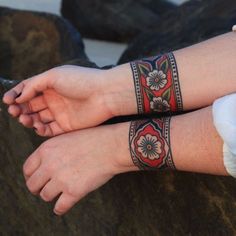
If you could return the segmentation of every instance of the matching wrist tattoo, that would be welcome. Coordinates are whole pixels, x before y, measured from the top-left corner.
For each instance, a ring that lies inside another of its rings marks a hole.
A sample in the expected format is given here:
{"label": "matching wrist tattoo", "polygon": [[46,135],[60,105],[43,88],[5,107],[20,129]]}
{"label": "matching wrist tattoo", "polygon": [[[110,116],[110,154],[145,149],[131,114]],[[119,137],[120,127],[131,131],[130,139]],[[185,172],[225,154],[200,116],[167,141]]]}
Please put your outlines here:
{"label": "matching wrist tattoo", "polygon": [[134,164],[141,170],[148,170],[171,169],[175,169],[175,167],[172,156],[170,145],[170,124],[171,118],[169,117],[167,118],[153,119],[149,119],[136,121],[132,121],[130,127],[129,139],[130,149],[131,156]]}
{"label": "matching wrist tattoo", "polygon": [[168,53],[166,54],[160,55],[153,57],[136,61],[130,63],[133,74],[138,113],[141,114],[156,113],[173,111],[171,112],[182,111],[183,107],[181,92],[176,61],[173,53]]}
{"label": "matching wrist tattoo", "polygon": [[[166,112],[175,112],[183,110],[183,105],[176,61],[173,53],[168,53],[154,57],[137,61],[131,62],[131,66],[133,74],[137,104],[138,114],[146,114]],[[129,139],[130,151],[133,162],[140,170],[176,169],[173,161],[170,143],[170,125],[171,117],[165,117],[158,119],[150,119],[146,120],[132,121],[130,127]]]}

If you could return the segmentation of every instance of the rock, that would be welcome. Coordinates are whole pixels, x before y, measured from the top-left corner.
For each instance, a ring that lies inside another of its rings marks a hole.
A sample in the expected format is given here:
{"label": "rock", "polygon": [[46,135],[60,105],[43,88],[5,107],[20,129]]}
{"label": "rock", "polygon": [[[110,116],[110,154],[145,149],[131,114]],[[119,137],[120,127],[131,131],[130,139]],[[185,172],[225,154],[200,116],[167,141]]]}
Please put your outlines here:
{"label": "rock", "polygon": [[193,0],[184,4],[176,9],[165,14],[159,22],[158,27],[140,34],[129,46],[127,50],[122,55],[118,63],[121,64],[133,60],[177,49],[194,44],[231,30],[232,26],[236,21],[236,1],[232,0],[211,0],[207,1],[201,0]]}
{"label": "rock", "polygon": [[103,187],[90,194],[74,207],[66,216],[60,218],[52,214],[53,203],[44,203],[38,198],[33,196],[27,191],[22,174],[22,165],[27,156],[42,142],[30,131],[22,128],[17,122],[10,119],[5,110],[0,115],[0,130],[1,134],[0,145],[0,182],[1,186],[0,195],[1,206],[0,211],[0,231],[2,235],[84,235],[88,236],[103,235],[136,235],[140,236],[153,235],[232,235],[236,235],[236,206],[235,202],[236,196],[236,189],[235,182],[232,178],[201,175],[185,173],[163,172],[124,174],[116,177]]}
{"label": "rock", "polygon": [[159,20],[159,15],[163,14],[170,9],[176,8],[173,4],[167,2],[162,0],[97,0],[91,0],[87,1],[79,0],[62,0],[62,14],[65,18],[69,19],[84,37],[94,38],[98,39],[114,41],[121,41],[126,42],[133,38],[138,34],[148,28],[152,28],[154,24],[157,27]]}
{"label": "rock", "polygon": [[41,72],[54,66],[59,65],[63,62],[71,60],[75,58],[88,59],[84,52],[84,46],[80,35],[69,22],[55,15],[49,14],[15,10],[0,7],[0,76],[17,79],[18,80],[23,79]]}
{"label": "rock", "polygon": [[139,2],[143,7],[148,9],[158,15],[161,16],[170,10],[176,9],[176,5],[167,0],[139,0],[135,2]]}

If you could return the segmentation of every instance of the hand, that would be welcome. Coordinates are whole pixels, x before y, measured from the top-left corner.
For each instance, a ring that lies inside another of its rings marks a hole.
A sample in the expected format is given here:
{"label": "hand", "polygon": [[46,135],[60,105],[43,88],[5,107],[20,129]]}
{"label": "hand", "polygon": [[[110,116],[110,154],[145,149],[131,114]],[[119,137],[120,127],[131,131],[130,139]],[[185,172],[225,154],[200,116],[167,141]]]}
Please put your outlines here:
{"label": "hand", "polygon": [[116,71],[116,69],[108,70],[91,69],[74,66],[62,66],[48,71],[32,78],[23,81],[4,95],[3,100],[9,107],[8,111],[14,117],[19,117],[19,121],[25,126],[29,128],[34,128],[39,136],[53,136],[80,129],[96,126],[116,115],[127,115],[135,112],[136,106],[134,89],[131,72],[129,66],[122,66],[126,69]]}
{"label": "hand", "polygon": [[61,215],[68,211],[73,205],[90,192],[96,189],[107,182],[116,174],[133,170],[137,170],[132,161],[130,156],[128,142],[129,123],[124,123],[116,125],[102,126],[95,128],[73,132],[52,138],[41,145],[26,161],[23,168],[25,178],[28,189],[34,194],[40,194],[41,198],[46,201],[50,201],[60,195],[54,209],[55,214]]}

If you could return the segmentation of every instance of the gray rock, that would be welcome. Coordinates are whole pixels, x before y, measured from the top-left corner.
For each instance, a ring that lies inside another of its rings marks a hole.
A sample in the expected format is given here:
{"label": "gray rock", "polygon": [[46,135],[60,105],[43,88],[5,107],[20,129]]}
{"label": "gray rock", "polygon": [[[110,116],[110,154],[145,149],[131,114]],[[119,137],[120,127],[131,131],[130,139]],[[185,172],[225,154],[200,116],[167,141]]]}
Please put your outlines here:
{"label": "gray rock", "polygon": [[126,62],[144,57],[150,56],[169,51],[174,50],[197,43],[223,33],[230,31],[233,25],[236,21],[236,1],[232,0],[192,0],[179,7],[175,10],[171,11],[164,15],[159,22],[158,27],[140,34],[133,42],[131,42],[128,48],[121,57],[118,63],[121,64]]}
{"label": "gray rock", "polygon": [[83,36],[92,38],[115,41],[128,41],[133,38],[138,34],[148,28],[157,27],[159,20],[159,15],[163,14],[170,9],[176,8],[174,5],[163,0],[91,0],[87,1],[79,0],[62,0],[62,15],[66,18],[70,20]]}
{"label": "gray rock", "polygon": [[0,76],[8,78],[13,78],[17,80],[23,79],[41,72],[46,69],[48,69],[63,62],[71,60],[75,58],[88,59],[84,52],[84,46],[80,35],[74,27],[70,25],[70,23],[63,19],[55,15],[49,14],[15,10],[0,7]]}
{"label": "gray rock", "polygon": [[60,218],[52,214],[53,203],[44,203],[37,197],[32,196],[26,189],[22,173],[22,166],[25,159],[41,142],[33,133],[24,129],[8,116],[5,111],[0,114],[0,130],[1,134],[0,145],[0,182],[1,186],[0,195],[1,206],[0,211],[0,231],[2,235],[84,235],[88,236],[107,235],[135,235],[140,236],[153,235],[236,235],[236,206],[235,202],[236,196],[236,190],[235,181],[231,178],[182,173],[169,172],[125,174],[116,177],[100,189],[90,194],[74,207],[66,216]]}

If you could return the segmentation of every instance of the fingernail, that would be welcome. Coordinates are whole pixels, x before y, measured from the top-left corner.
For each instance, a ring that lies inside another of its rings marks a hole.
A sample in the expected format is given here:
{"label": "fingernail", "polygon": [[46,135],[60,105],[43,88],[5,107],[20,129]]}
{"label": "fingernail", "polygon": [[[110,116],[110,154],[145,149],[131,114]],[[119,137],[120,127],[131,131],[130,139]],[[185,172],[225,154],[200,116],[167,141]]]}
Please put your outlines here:
{"label": "fingernail", "polygon": [[58,213],[58,211],[54,209],[54,211],[53,211],[56,216],[60,216],[61,215],[59,211]]}
{"label": "fingernail", "polygon": [[22,94],[22,92],[20,93],[15,97],[17,98],[21,96]]}

